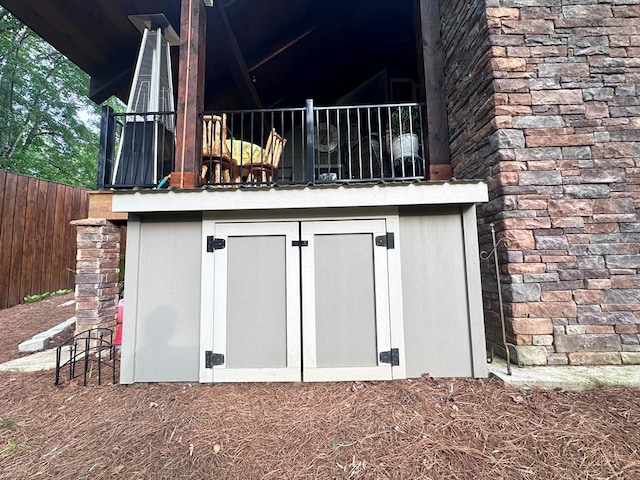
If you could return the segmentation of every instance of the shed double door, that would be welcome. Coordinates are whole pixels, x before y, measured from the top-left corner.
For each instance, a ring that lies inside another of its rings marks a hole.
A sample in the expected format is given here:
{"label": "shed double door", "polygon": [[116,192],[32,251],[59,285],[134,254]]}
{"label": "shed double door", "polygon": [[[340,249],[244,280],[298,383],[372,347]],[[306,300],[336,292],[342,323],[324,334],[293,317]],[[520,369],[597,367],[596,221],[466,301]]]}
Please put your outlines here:
{"label": "shed double door", "polygon": [[212,296],[212,307],[202,313],[212,315],[211,328],[202,329],[206,337],[203,344],[210,343],[212,349],[205,351],[201,373],[201,381],[284,381],[379,380],[392,379],[391,343],[387,249],[384,245],[376,246],[376,239],[386,238],[386,223],[384,219],[369,220],[247,223],[215,223],[215,235],[209,238],[214,262],[204,262],[213,268],[212,285],[206,286],[202,293]]}

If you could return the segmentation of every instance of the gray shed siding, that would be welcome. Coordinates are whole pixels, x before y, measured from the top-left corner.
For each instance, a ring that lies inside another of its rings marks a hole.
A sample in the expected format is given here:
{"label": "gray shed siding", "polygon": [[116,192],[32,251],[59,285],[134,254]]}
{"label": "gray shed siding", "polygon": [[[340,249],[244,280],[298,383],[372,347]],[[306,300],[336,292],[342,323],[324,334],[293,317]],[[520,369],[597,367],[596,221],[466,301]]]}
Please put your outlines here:
{"label": "gray shed siding", "polygon": [[[230,304],[227,314],[236,319],[226,330],[229,374],[251,367],[259,372],[282,368],[283,335],[281,321],[287,299],[298,298],[310,273],[308,268],[286,261],[275,243],[287,224],[288,246],[298,233],[304,237],[305,226],[333,223],[339,231],[356,220],[382,221],[382,231],[395,232],[395,249],[388,250],[384,277],[389,286],[385,306],[399,322],[391,323],[391,347],[401,349],[397,378],[418,377],[425,373],[438,377],[483,377],[487,376],[475,209],[473,202],[444,205],[438,204],[333,208],[294,208],[279,207],[266,210],[229,209],[193,211],[192,205],[210,202],[206,194],[168,195],[175,200],[176,211],[161,213],[142,211],[130,214],[127,245],[125,313],[121,373],[121,383],[169,381],[242,381],[243,376],[210,377],[204,363],[204,350],[211,350],[213,302],[219,281],[233,288],[224,295]],[[320,285],[331,284],[326,292],[320,289],[320,304],[299,319],[302,324],[311,317],[326,319],[314,338],[314,348],[324,345],[332,352],[330,334],[345,335],[343,310],[356,300],[351,291],[346,299],[334,291],[370,284],[371,269],[339,272],[347,262],[335,255],[341,244],[324,246],[323,241],[349,241],[350,258],[359,253],[369,258],[372,250],[356,242],[360,237],[351,233],[345,236],[320,238],[318,245],[325,254],[319,259],[319,270],[311,275]],[[221,235],[226,226],[235,225],[227,244],[228,266],[216,268],[216,255],[205,252],[206,235]],[[346,359],[320,357],[318,368],[329,365],[336,369],[361,368],[360,353],[370,359],[371,353],[359,344]],[[259,288],[244,286],[267,284],[279,292],[270,314],[243,301],[247,295],[261,297],[259,304],[271,303]],[[234,360],[232,352],[247,352],[248,344],[258,345],[262,339],[274,347],[262,362],[242,354]],[[137,209],[158,208],[166,199],[164,195],[131,196]],[[245,335],[256,316],[265,315],[266,335]],[[288,278],[284,293],[279,287],[285,271],[291,273],[285,265],[293,265],[295,275]],[[436,189],[453,198],[450,185],[423,188],[427,194]],[[241,191],[216,196],[226,206],[225,199],[244,199]],[[414,185],[401,188],[389,188],[389,192],[413,195]],[[335,272],[347,276],[341,285],[335,283]],[[301,279],[295,284],[296,294],[289,292],[291,278]],[[362,291],[360,304],[368,300],[372,292]],[[362,325],[358,330],[370,332],[373,325]],[[333,202],[332,191],[327,190],[326,202]],[[261,265],[258,274],[252,270],[257,263]],[[295,372],[290,372],[289,382],[296,379]],[[243,237],[253,238],[245,246]],[[334,379],[328,374],[319,381]],[[286,355],[302,354],[299,349]],[[381,200],[374,194],[371,203]],[[349,313],[349,323],[357,316]],[[362,191],[353,189],[356,196]]]}
{"label": "gray shed siding", "polygon": [[402,276],[407,377],[417,377],[426,373],[436,377],[473,377],[486,376],[486,368],[478,367],[478,359],[484,359],[484,342],[475,345],[472,336],[472,321],[469,302],[469,284],[480,283],[479,274],[468,268],[465,247],[463,206],[406,209],[400,217],[400,230],[402,241]]}
{"label": "gray shed siding", "polygon": [[128,224],[125,303],[123,333],[122,360],[121,383],[173,381],[198,381],[198,371],[200,351],[199,327],[200,323],[201,227],[201,214],[183,214],[177,216],[163,214],[131,215]]}

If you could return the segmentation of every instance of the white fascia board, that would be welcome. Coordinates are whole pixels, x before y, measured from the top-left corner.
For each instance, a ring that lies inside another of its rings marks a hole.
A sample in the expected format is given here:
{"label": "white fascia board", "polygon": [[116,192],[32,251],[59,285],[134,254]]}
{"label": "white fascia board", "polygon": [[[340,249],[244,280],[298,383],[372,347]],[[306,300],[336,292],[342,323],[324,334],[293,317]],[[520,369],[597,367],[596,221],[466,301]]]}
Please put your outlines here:
{"label": "white fascia board", "polygon": [[209,211],[262,210],[320,208],[371,207],[424,205],[445,205],[482,203],[488,200],[487,184],[482,181],[456,181],[454,182],[433,182],[400,184],[308,186],[300,187],[252,187],[191,190],[160,190],[114,191],[112,206],[114,212],[143,213],[148,212]]}

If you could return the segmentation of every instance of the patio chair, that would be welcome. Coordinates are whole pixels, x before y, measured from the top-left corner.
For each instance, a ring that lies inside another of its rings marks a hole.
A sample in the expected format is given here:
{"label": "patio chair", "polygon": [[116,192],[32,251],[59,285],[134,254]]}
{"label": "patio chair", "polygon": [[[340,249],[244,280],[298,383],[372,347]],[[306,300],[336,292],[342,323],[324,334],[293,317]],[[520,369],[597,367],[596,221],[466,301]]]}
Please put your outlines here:
{"label": "patio chair", "polygon": [[243,164],[243,168],[248,170],[247,182],[271,182],[276,176],[283,150],[286,144],[287,140],[277,133],[274,127],[272,128],[263,151],[259,162],[252,161],[247,164]]}
{"label": "patio chair", "polygon": [[238,182],[240,179],[239,169],[233,162],[229,151],[227,139],[228,132],[227,127],[227,114],[220,115],[207,115],[203,116],[203,143],[202,150],[203,164],[201,174],[203,181],[214,183],[225,183]]}

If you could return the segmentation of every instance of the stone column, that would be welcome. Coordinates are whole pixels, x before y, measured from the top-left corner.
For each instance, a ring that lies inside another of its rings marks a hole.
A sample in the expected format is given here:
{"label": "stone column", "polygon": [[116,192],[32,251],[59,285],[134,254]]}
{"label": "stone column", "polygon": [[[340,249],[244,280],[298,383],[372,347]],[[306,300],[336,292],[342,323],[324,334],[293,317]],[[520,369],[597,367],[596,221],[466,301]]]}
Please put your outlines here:
{"label": "stone column", "polygon": [[[479,227],[481,239],[489,222],[494,222],[498,236],[506,240],[500,249],[504,306],[510,340],[517,345],[518,360],[527,365],[640,364],[640,178],[637,160],[640,156],[640,76],[638,72],[640,9],[636,2],[559,0],[529,0],[521,3],[510,0],[487,0],[485,11],[489,30],[493,96],[492,106],[494,131],[489,138],[499,163],[486,161],[491,167],[488,179],[490,202],[483,206],[485,224]],[[485,296],[488,341],[496,340],[497,298]],[[496,287],[487,283],[485,293]]]}
{"label": "stone column", "polygon": [[97,219],[89,218],[72,222],[77,228],[77,252],[75,296],[76,304],[76,333],[97,327],[114,328],[116,322],[117,308],[119,297],[118,283],[119,271],[120,237],[120,227],[105,219]]}

